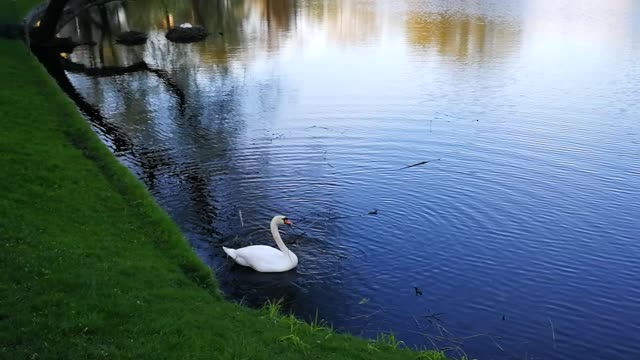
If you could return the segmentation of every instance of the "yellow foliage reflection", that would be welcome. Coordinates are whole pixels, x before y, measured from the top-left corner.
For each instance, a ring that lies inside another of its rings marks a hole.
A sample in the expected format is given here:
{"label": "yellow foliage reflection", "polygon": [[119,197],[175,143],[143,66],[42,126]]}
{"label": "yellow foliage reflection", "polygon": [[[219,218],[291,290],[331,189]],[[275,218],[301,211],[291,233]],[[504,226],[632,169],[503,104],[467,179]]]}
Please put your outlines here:
{"label": "yellow foliage reflection", "polygon": [[479,16],[440,14],[415,12],[417,13],[408,13],[406,25],[407,36],[410,44],[419,49],[435,49],[442,55],[464,59],[471,57],[477,57],[481,58],[487,55],[492,56],[499,54],[503,50],[507,50],[517,42],[518,30],[509,24],[487,19]]}

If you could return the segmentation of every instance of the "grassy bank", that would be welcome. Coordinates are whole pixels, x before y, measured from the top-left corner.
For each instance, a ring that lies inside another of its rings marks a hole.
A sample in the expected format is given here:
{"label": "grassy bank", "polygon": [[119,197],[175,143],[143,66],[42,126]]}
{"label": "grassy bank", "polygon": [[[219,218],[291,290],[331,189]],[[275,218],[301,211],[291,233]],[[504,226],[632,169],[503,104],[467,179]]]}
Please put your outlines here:
{"label": "grassy bank", "polygon": [[[0,76],[6,84],[0,90],[0,254],[0,359],[71,359],[92,358],[183,359],[295,359],[307,358],[328,359],[441,359],[439,354],[396,349],[392,341],[369,342],[350,336],[338,335],[323,327],[275,314],[275,306],[257,312],[221,299],[211,272],[194,254],[177,228],[151,198],[147,192],[101,143],[74,107],[23,44],[17,41],[0,39]],[[0,2],[0,14],[15,21],[37,2],[30,0]]]}
{"label": "grassy bank", "polygon": [[27,14],[30,9],[42,2],[43,1],[37,0],[9,0],[0,3],[0,22],[4,23],[15,22],[19,22],[22,17]]}

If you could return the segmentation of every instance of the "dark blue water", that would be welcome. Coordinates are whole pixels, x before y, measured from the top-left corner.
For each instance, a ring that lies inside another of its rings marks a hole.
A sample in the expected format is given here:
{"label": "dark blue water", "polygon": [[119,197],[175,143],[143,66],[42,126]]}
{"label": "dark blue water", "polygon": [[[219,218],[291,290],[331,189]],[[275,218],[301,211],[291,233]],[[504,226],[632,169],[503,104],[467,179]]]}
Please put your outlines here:
{"label": "dark blue water", "polygon": [[[66,26],[64,34],[100,42],[94,49],[79,49],[68,59],[91,67],[126,66],[142,60],[161,73],[139,72],[100,79],[71,71],[68,75],[87,101],[99,107],[107,122],[93,124],[116,154],[144,183],[183,230],[199,255],[215,270],[224,291],[232,298],[255,306],[269,297],[284,297],[288,308],[305,319],[317,312],[339,329],[371,337],[388,330],[411,346],[448,348],[454,357],[464,352],[478,359],[640,359],[640,62],[640,3],[636,1],[555,0],[489,1],[343,1],[166,1],[138,1],[94,10]],[[272,243],[267,228],[272,215],[285,214],[297,225],[283,235],[301,261],[295,272],[273,275],[257,274],[229,263],[220,248]],[[204,25],[214,33],[202,44],[174,45],[164,39],[165,28],[184,22]],[[131,49],[113,43],[113,34],[130,29],[150,31],[149,43]],[[426,164],[398,170],[425,160]]]}

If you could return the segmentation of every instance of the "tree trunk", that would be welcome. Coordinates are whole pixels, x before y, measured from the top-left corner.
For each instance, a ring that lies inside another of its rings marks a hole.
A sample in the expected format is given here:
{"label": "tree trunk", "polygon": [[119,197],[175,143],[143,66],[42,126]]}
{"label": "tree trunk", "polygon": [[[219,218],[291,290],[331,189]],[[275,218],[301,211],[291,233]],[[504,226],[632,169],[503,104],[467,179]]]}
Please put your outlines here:
{"label": "tree trunk", "polygon": [[46,9],[44,14],[40,22],[40,26],[35,31],[34,38],[35,42],[44,43],[51,41],[55,36],[57,32],[57,25],[66,5],[69,0],[49,0],[49,4]]}

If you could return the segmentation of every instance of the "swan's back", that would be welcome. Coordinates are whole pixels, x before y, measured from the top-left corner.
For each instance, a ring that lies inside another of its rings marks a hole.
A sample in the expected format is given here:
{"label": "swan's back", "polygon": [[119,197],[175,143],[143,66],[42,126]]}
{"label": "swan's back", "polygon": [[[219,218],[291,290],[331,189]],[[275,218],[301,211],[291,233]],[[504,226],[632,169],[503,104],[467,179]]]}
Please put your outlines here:
{"label": "swan's back", "polygon": [[263,245],[255,245],[237,249],[225,249],[226,253],[235,260],[238,264],[250,267],[260,272],[281,272],[290,270],[297,266],[298,262],[297,256],[292,252],[283,253],[279,250],[269,246]]}

